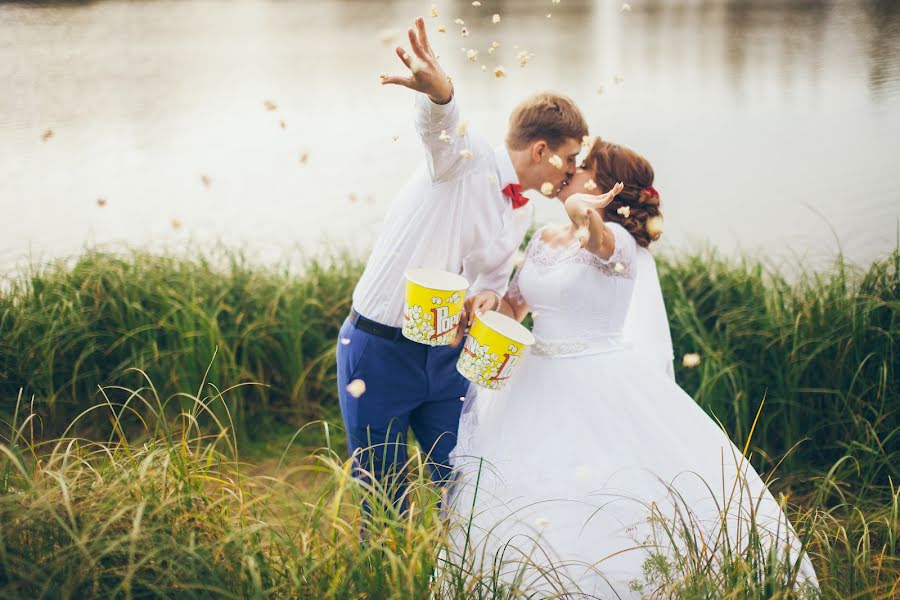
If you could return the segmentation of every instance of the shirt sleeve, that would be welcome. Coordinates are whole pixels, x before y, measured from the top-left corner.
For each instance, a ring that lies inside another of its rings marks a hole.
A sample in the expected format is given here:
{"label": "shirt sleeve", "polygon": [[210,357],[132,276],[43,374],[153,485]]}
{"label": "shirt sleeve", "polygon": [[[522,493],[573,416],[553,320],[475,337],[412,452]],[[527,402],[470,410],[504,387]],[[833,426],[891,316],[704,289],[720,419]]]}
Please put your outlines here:
{"label": "shirt sleeve", "polygon": [[507,291],[515,262],[515,257],[527,230],[532,220],[533,212],[528,206],[515,211],[506,231],[490,245],[470,257],[471,272],[478,273],[471,287],[471,294],[486,290],[494,291],[502,297]]}
{"label": "shirt sleeve", "polygon": [[458,105],[455,94],[447,104],[442,105],[434,103],[426,94],[416,93],[416,129],[422,141],[426,154],[426,162],[432,182],[437,183],[448,181],[464,173],[466,168],[472,161],[483,159],[484,149],[482,144],[476,142],[471,134],[459,128],[461,122]]}

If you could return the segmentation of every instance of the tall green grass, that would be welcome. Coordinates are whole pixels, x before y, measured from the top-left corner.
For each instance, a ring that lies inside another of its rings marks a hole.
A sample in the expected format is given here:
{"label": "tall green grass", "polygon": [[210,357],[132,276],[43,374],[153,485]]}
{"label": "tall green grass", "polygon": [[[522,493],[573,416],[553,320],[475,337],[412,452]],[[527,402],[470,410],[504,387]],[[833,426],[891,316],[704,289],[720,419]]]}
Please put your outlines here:
{"label": "tall green grass", "polygon": [[874,263],[865,271],[850,268],[840,259],[828,273],[807,272],[790,279],[750,261],[735,262],[724,260],[711,253],[660,263],[660,276],[669,313],[677,359],[684,352],[699,352],[703,358],[699,368],[678,370],[678,381],[701,405],[724,422],[736,443],[743,444],[760,398],[766,397],[766,408],[755,432],[756,465],[769,468],[786,455],[784,469],[796,481],[822,475],[822,469],[834,466],[828,488],[839,501],[844,491],[866,496],[872,486],[884,493],[900,481],[900,389],[895,382],[900,361],[896,346],[900,332],[900,252],[896,251],[887,259]]}
{"label": "tall green grass", "polygon": [[330,261],[306,261],[302,276],[293,275],[288,265],[268,268],[250,264],[243,254],[220,248],[206,255],[189,258],[156,255],[136,250],[123,255],[88,250],[71,266],[62,261],[14,279],[0,295],[0,391],[3,397],[0,416],[9,414],[10,400],[22,388],[27,398],[35,397],[46,435],[59,434],[75,415],[98,399],[98,386],[117,381],[128,368],[137,367],[147,372],[164,395],[187,389],[198,389],[214,352],[217,356],[208,375],[210,381],[261,383],[229,398],[235,425],[245,435],[264,430],[273,421],[300,421],[321,416],[321,404],[334,400],[333,345],[342,321],[348,311],[350,294],[362,267],[359,261],[345,255]]}

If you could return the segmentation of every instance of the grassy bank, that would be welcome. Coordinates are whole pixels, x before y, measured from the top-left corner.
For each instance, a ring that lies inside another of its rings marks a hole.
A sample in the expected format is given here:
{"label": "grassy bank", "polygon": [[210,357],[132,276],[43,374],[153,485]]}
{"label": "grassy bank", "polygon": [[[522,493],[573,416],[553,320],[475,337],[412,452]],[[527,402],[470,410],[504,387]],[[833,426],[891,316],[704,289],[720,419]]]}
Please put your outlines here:
{"label": "grassy bank", "polygon": [[[446,597],[507,597],[488,580],[472,587],[459,571],[436,583],[431,578],[438,552],[448,540],[427,484],[414,485],[419,511],[402,519],[385,508],[378,524],[378,544],[362,553],[357,542],[359,496],[373,493],[348,480],[335,404],[334,342],[362,264],[349,257],[307,264],[302,272],[254,265],[238,253],[222,251],[197,259],[132,252],[123,256],[89,251],[72,264],[55,264],[10,282],[0,295],[0,565],[0,595],[15,597],[148,596],[160,590],[192,597],[217,596],[223,589],[237,597],[425,597],[438,586]],[[723,260],[710,253],[658,262],[675,345],[678,382],[743,445],[763,398],[765,403],[752,437],[753,464],[764,473],[777,472],[772,490],[787,494],[798,531],[807,535],[826,598],[889,598],[898,592],[898,470],[900,466],[900,390],[896,387],[900,252],[861,270],[838,263],[827,274],[807,273],[789,281],[757,263]],[[728,582],[675,570],[656,582],[676,597],[703,597],[703,589],[729,589],[735,598],[771,596],[772,583],[745,577],[753,569],[739,559]],[[690,351],[701,354],[700,366],[690,370],[677,359]]]}
{"label": "grassy bank", "polygon": [[[351,464],[328,446],[292,459],[290,446],[265,468],[247,463],[229,422],[218,422],[216,408],[229,406],[229,391],[200,396],[185,393],[186,408],[171,419],[146,420],[144,431],[129,436],[116,416],[96,442],[73,436],[43,442],[29,438],[31,416],[24,409],[15,429],[6,428],[0,448],[0,596],[7,598],[264,598],[367,599],[420,598],[481,599],[529,597],[526,585],[503,586],[496,578],[503,564],[483,572],[470,569],[450,535],[464,536],[466,522],[446,522],[440,518],[436,495],[418,452],[412,452],[407,466],[409,513],[396,513],[385,489],[367,487],[350,476]],[[890,599],[900,592],[900,490],[893,490],[885,504],[863,510],[858,505],[788,507],[788,512],[816,565],[821,588],[817,595],[795,595],[785,586],[796,574],[793,565],[763,553],[752,541],[737,547],[695,547],[673,562],[648,557],[649,571],[640,583],[649,597],[681,599],[850,598]],[[162,415],[165,403],[149,380],[129,395],[136,412]],[[125,406],[100,405],[107,415],[127,415]],[[331,438],[327,424],[310,424],[326,442]],[[365,522],[369,543],[360,547],[359,532]],[[373,508],[365,517],[358,508],[365,498]],[[660,526],[677,529],[678,522]]]}

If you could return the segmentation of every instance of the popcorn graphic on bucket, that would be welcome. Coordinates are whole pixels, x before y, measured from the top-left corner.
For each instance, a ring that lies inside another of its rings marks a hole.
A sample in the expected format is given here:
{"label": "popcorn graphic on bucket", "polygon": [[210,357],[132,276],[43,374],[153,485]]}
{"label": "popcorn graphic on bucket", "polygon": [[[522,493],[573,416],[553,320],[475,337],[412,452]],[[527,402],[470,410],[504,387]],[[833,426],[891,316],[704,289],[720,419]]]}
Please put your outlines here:
{"label": "popcorn graphic on bucket", "polygon": [[429,269],[416,269],[406,272],[406,296],[402,334],[410,340],[432,346],[448,345],[453,342],[461,316],[465,295],[469,285],[468,281],[460,275],[444,271]]}
{"label": "popcorn graphic on bucket", "polygon": [[535,339],[529,330],[514,320],[498,312],[492,311],[477,315],[469,332],[464,348],[457,363],[457,371],[471,381],[485,388],[496,390],[503,387],[520,360],[525,349],[535,343]]}

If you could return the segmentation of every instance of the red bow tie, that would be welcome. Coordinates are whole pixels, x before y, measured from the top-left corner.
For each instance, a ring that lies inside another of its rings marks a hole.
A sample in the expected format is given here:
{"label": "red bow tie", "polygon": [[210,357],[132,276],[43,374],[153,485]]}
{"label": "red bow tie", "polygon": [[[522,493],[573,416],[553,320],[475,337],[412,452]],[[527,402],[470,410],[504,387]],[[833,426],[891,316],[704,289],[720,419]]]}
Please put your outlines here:
{"label": "red bow tie", "polygon": [[528,198],[521,193],[522,188],[520,184],[510,183],[501,190],[503,194],[511,199],[513,209],[517,209],[527,204]]}

